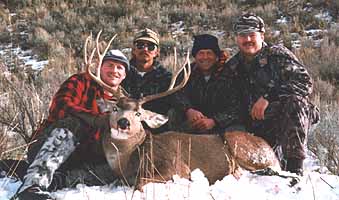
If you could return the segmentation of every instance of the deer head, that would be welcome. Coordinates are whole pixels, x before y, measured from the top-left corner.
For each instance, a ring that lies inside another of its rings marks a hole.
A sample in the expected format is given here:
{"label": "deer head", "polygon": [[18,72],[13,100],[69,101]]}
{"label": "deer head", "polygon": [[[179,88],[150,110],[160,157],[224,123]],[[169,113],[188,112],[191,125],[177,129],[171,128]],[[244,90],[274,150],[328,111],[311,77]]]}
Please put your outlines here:
{"label": "deer head", "polygon": [[[145,122],[148,126],[152,128],[156,128],[162,125],[167,122],[167,117],[163,115],[152,112],[148,110],[144,110],[142,107],[143,104],[150,101],[170,95],[174,93],[184,87],[188,80],[190,73],[191,73],[189,59],[189,55],[188,53],[186,59],[183,64],[173,75],[168,89],[161,93],[156,94],[143,97],[139,99],[133,99],[126,96],[116,96],[118,100],[116,104],[110,109],[111,113],[110,124],[111,122],[111,138],[119,140],[129,140],[133,137],[141,138],[140,137],[145,135],[145,129],[144,131],[141,121]],[[176,81],[178,76],[182,71],[185,73],[181,82],[175,86]],[[174,62],[176,66],[176,58]],[[175,59],[176,57],[176,50],[175,52]]]}
{"label": "deer head", "polygon": [[[149,127],[156,128],[163,124],[167,121],[167,117],[147,110],[142,109],[142,105],[147,102],[170,95],[184,87],[187,82],[191,72],[191,69],[189,59],[189,52],[184,62],[177,72],[173,74],[169,87],[166,91],[157,94],[146,96],[140,99],[131,99],[121,86],[118,91],[109,86],[101,79],[100,70],[104,56],[116,36],[115,34],[110,40],[102,53],[100,51],[100,42],[99,42],[101,30],[96,37],[95,46],[88,55],[88,48],[90,48],[91,34],[86,40],[84,50],[84,58],[87,72],[91,77],[94,80],[107,91],[114,95],[115,99],[111,101],[103,100],[97,100],[98,106],[105,109],[101,111],[108,111],[111,113],[110,118],[110,131],[104,134],[102,139],[103,147],[107,159],[113,170],[121,172],[121,170],[116,170],[122,166],[117,166],[117,162],[120,165],[127,165],[128,159],[124,159],[124,162],[118,161],[116,159],[128,156],[137,146],[143,142],[146,135],[146,132],[143,127],[142,122],[147,123]],[[176,85],[176,79],[182,71],[184,72],[182,81]],[[176,69],[177,63],[177,58],[176,51],[174,48],[174,69]],[[123,155],[118,152],[123,152]]]}
{"label": "deer head", "polygon": [[[189,53],[184,62],[177,72],[173,74],[169,87],[166,91],[157,94],[146,96],[140,99],[133,99],[123,95],[116,96],[117,102],[111,104],[110,113],[111,111],[110,122],[110,132],[104,134],[102,139],[103,147],[107,160],[114,172],[121,175],[126,175],[130,171],[127,166],[131,157],[132,152],[141,144],[143,143],[146,136],[146,132],[143,127],[142,122],[145,122],[150,128],[156,128],[167,122],[167,117],[163,115],[159,114],[143,109],[142,105],[147,102],[170,95],[184,87],[188,80],[191,70],[189,59]],[[176,79],[183,70],[184,74],[182,81],[176,85]],[[174,62],[176,66],[176,58]],[[176,57],[176,50],[175,52],[175,59]]]}

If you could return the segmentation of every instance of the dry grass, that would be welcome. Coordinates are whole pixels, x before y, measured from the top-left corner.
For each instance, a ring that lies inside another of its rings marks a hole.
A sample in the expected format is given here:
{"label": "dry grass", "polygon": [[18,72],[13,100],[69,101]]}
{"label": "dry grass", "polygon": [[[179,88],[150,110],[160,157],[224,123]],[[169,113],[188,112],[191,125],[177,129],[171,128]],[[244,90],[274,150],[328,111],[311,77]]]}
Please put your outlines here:
{"label": "dry grass", "polygon": [[321,121],[318,125],[315,130],[310,133],[308,140],[308,148],[317,155],[322,165],[327,167],[332,173],[338,175],[339,173],[339,134],[338,136],[339,130],[339,118],[338,103],[333,102],[331,103],[322,102],[320,106],[321,112]]}
{"label": "dry grass", "polygon": [[[7,114],[0,116],[1,131],[0,136],[0,151],[6,140],[6,129],[16,132],[27,141],[31,133],[36,127],[39,120],[46,116],[49,103],[52,96],[62,81],[74,73],[83,70],[83,64],[82,53],[84,40],[91,31],[94,35],[103,28],[103,40],[109,38],[115,33],[120,33],[114,44],[114,48],[123,48],[130,47],[133,35],[137,29],[149,27],[158,31],[161,35],[162,51],[161,61],[165,66],[172,67],[173,53],[172,49],[175,45],[181,58],[192,45],[192,35],[205,32],[210,32],[218,30],[224,31],[224,35],[219,38],[221,47],[237,49],[232,32],[232,24],[238,15],[244,11],[254,11],[263,17],[267,25],[267,30],[282,30],[282,35],[277,38],[266,37],[273,42],[281,40],[290,48],[292,39],[291,32],[303,33],[304,29],[311,28],[328,28],[329,24],[314,17],[315,12],[305,12],[300,8],[307,2],[302,0],[294,1],[283,0],[279,1],[256,0],[239,1],[223,0],[164,0],[160,1],[108,0],[104,1],[100,0],[91,1],[85,0],[58,0],[54,1],[46,0],[12,0],[6,1],[8,9],[0,7],[0,42],[16,41],[17,39],[5,28],[10,22],[14,28],[20,27],[23,19],[28,26],[28,46],[43,59],[49,59],[49,64],[36,79],[32,80],[30,75],[17,72],[6,78],[0,73],[1,81],[0,90],[2,95],[7,97],[1,101],[0,111]],[[297,52],[298,57],[305,63],[315,80],[315,92],[321,96],[318,103],[322,110],[322,121],[310,137],[309,147],[321,157],[324,164],[329,165],[333,172],[338,173],[338,166],[336,166],[338,155],[335,150],[339,146],[333,138],[338,138],[338,122],[337,105],[335,101],[338,97],[337,89],[339,77],[339,57],[333,55],[339,55],[339,35],[337,29],[332,29],[324,39],[320,48],[314,48],[308,40],[302,41],[303,48]],[[338,13],[339,3],[335,0],[310,0],[315,8],[329,8],[332,13]],[[171,23],[183,21],[186,34],[173,38],[169,30]],[[288,25],[278,25],[274,22],[279,15],[290,16],[292,23]],[[9,21],[9,10],[18,14]],[[324,148],[327,153],[321,153]]]}
{"label": "dry grass", "polygon": [[7,135],[5,130],[2,128],[4,127],[0,128],[0,159],[4,158],[3,157],[3,152],[7,149],[7,145],[8,137],[5,135]]}

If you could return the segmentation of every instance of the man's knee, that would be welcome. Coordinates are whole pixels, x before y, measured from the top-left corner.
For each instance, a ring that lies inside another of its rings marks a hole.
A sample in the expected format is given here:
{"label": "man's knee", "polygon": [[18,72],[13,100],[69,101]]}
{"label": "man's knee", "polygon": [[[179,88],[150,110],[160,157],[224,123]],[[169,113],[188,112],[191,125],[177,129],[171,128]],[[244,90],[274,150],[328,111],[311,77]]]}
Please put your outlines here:
{"label": "man's knee", "polygon": [[52,125],[53,129],[56,128],[64,128],[69,130],[74,134],[77,136],[81,128],[81,120],[75,117],[66,117],[68,118],[61,119],[57,121]]}
{"label": "man's knee", "polygon": [[80,140],[79,136],[80,128],[80,123],[81,123],[79,119],[72,117],[66,117],[68,118],[61,119],[53,123],[48,126],[40,133],[36,139],[29,147],[27,155],[28,159],[28,162],[31,163],[34,159],[36,155],[40,150],[42,146],[45,142],[51,135],[55,129],[60,128],[68,129],[74,136],[77,140]]}
{"label": "man's knee", "polygon": [[291,95],[282,99],[282,111],[283,111],[289,115],[296,115],[301,113],[302,114],[306,115],[308,110],[309,110],[309,101],[307,98],[301,97],[295,95]]}

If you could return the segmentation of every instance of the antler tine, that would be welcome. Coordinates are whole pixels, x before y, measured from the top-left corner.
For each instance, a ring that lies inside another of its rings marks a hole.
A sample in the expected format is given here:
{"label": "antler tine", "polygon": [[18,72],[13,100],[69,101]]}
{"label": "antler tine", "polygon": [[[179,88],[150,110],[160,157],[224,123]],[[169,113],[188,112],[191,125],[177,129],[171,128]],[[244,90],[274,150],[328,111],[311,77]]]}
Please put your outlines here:
{"label": "antler tine", "polygon": [[87,56],[87,48],[89,44],[88,44],[90,40],[92,37],[92,32],[86,39],[84,47],[84,55],[85,65],[87,66],[89,62],[89,60]]}
{"label": "antler tine", "polygon": [[90,36],[88,36],[85,41],[84,48],[84,59],[86,67],[88,66],[87,50],[87,48],[90,38]]}
{"label": "antler tine", "polygon": [[[100,74],[100,70],[102,63],[102,61],[112,42],[115,38],[118,35],[116,34],[114,35],[109,42],[104,51],[102,55],[100,52],[99,47],[99,41],[100,35],[102,31],[100,31],[97,36],[96,39],[96,46],[92,51],[88,59],[87,54],[87,49],[89,41],[91,37],[91,35],[87,37],[85,44],[85,58],[86,70],[90,77],[100,85],[106,90],[110,92],[115,96],[119,98],[122,94],[124,97],[124,91],[123,93],[120,87],[118,91],[115,90],[110,86],[101,80]],[[92,63],[92,60],[94,56],[95,52],[97,52],[98,60],[96,74],[93,74],[92,70],[91,72],[91,66],[95,63]]]}
{"label": "antler tine", "polygon": [[102,32],[102,31],[101,29],[97,35],[96,40],[96,48],[99,61],[98,59],[98,65],[96,73],[99,78],[100,76],[100,70],[102,63],[102,61],[110,46],[113,41],[117,35],[116,33],[112,38],[111,38],[104,51],[102,54],[100,53],[99,42],[100,36]]}
{"label": "antler tine", "polygon": [[[179,73],[174,74],[176,75],[172,75],[172,77],[170,85],[168,89],[168,90],[173,88],[175,84],[176,81],[175,80],[177,79],[177,75],[179,75]],[[174,47],[174,65],[173,69],[176,68],[177,64],[177,54],[176,47]],[[181,71],[182,71],[182,69],[182,68],[178,70]]]}
{"label": "antler tine", "polygon": [[[172,77],[171,82],[169,88],[165,91],[164,92],[152,95],[146,96],[139,101],[140,105],[141,105],[147,102],[163,97],[170,95],[183,88],[186,84],[189,78],[191,72],[191,68],[189,58],[189,52],[188,50],[186,58],[183,64],[180,68]],[[174,86],[175,83],[178,76],[183,69],[184,71],[184,76],[182,81],[175,87]],[[188,69],[186,69],[186,64],[187,66]]]}

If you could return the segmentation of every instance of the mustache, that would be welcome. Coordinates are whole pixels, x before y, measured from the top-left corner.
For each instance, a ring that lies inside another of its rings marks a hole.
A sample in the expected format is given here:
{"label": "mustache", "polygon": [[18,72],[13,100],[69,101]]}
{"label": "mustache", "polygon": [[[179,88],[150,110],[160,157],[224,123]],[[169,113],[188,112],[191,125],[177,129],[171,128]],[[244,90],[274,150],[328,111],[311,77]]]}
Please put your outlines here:
{"label": "mustache", "polygon": [[150,56],[152,54],[150,52],[146,51],[141,51],[140,53],[141,55],[145,55]]}
{"label": "mustache", "polygon": [[245,42],[242,44],[247,46],[248,45],[254,45],[254,42]]}

